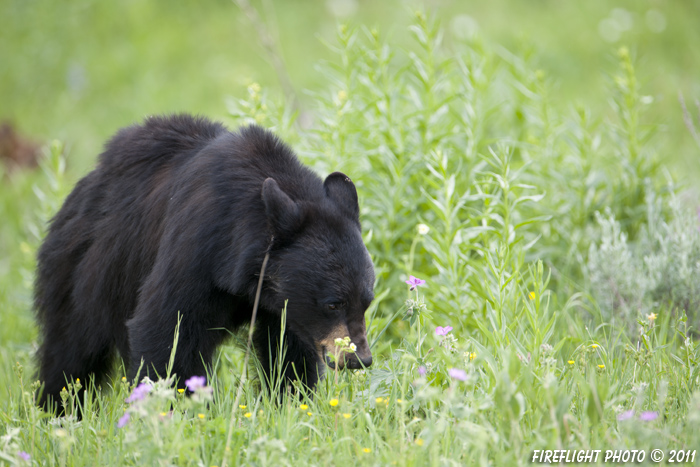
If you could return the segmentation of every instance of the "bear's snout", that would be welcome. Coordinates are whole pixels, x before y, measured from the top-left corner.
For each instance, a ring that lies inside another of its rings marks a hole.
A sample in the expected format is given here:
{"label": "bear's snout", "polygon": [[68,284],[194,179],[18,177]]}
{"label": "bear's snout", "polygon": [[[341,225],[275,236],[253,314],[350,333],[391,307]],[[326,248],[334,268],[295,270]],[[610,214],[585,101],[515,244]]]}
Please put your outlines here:
{"label": "bear's snout", "polygon": [[[361,357],[356,354],[355,355],[347,354],[338,358],[339,362],[338,368],[341,369],[345,368],[352,369],[362,369],[371,366],[373,359],[371,354],[364,357]],[[332,369],[336,369],[336,364],[328,354],[326,357],[326,364]]]}

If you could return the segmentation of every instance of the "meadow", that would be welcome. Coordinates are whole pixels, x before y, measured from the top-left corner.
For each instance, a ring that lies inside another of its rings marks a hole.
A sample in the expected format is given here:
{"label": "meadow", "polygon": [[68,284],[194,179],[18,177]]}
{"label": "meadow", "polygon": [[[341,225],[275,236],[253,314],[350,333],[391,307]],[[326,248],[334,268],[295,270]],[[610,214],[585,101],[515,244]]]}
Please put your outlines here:
{"label": "meadow", "polygon": [[[132,116],[122,94],[111,94],[102,103],[95,88],[85,115],[62,127],[67,136],[85,130],[88,143],[47,143],[39,169],[4,173],[0,200],[0,465],[183,465],[529,465],[535,449],[603,450],[628,450],[644,450],[647,464],[652,449],[683,451],[681,461],[695,463],[700,442],[700,201],[689,180],[698,169],[700,110],[687,95],[687,126],[679,105],[670,117],[669,97],[660,105],[650,87],[666,85],[641,79],[636,47],[607,44],[604,87],[588,95],[579,84],[561,83],[549,64],[583,57],[542,59],[537,41],[531,49],[493,41],[478,34],[460,35],[442,16],[404,8],[405,28],[392,35],[361,20],[339,24],[323,38],[327,49],[306,83],[311,91],[291,94],[263,79],[237,84],[230,99],[208,88],[177,103],[193,111],[217,110],[229,127],[254,123],[273,129],[320,175],[339,170],[351,175],[358,189],[365,240],[377,270],[376,297],[367,314],[368,335],[374,356],[373,366],[363,371],[329,371],[313,395],[276,397],[262,384],[255,358],[244,369],[246,333],[235,336],[218,352],[209,387],[192,382],[195,394],[187,398],[173,388],[171,380],[128,382],[118,361],[110,384],[95,389],[89,381],[68,382],[63,396],[69,414],[61,419],[48,416],[34,405],[36,330],[30,305],[35,257],[48,221],[95,157],[87,151]],[[16,115],[38,134],[49,133],[72,102],[63,95],[42,121]],[[146,93],[168,77],[146,76],[141,98],[159,108],[177,100],[173,87],[163,84],[161,96]],[[163,40],[184,41],[174,28]],[[426,282],[415,288],[406,283],[412,275]],[[292,83],[301,81],[294,66],[289,68]],[[74,396],[85,385],[87,398]],[[123,74],[110,80],[128,81]]]}

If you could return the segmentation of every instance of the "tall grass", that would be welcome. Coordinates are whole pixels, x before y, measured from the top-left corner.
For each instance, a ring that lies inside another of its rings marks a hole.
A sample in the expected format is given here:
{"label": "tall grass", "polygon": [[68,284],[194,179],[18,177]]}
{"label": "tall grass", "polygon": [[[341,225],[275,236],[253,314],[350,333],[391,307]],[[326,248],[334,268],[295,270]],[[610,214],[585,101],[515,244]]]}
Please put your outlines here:
{"label": "tall grass", "polygon": [[[189,399],[175,392],[169,380],[142,383],[150,388],[148,395],[125,402],[137,383],[115,376],[110,387],[94,388],[90,382],[67,384],[65,396],[71,405],[83,404],[84,419],[47,417],[34,407],[29,352],[22,353],[12,375],[4,364],[0,378],[8,384],[1,408],[0,462],[21,466],[20,450],[40,465],[104,465],[341,464],[345,463],[419,465],[468,464],[528,464],[534,449],[685,449],[700,446],[700,349],[689,307],[698,300],[693,278],[698,246],[696,218],[674,202],[677,198],[656,157],[650,131],[641,122],[645,107],[630,53],[621,48],[610,88],[611,115],[596,116],[588,109],[550,100],[547,73],[531,67],[526,57],[478,40],[446,41],[444,28],[419,12],[410,29],[414,42],[406,50],[392,45],[377,30],[339,26],[337,41],[329,46],[338,59],[318,66],[328,85],[312,95],[316,106],[300,125],[290,106],[251,83],[247,97],[229,102],[233,124],[258,123],[278,131],[320,174],[340,169],[353,177],[360,196],[365,239],[377,267],[376,299],[368,314],[368,331],[376,362],[368,371],[330,373],[312,395],[276,397],[265,392],[254,379],[244,381],[241,399],[235,403],[244,358],[236,345],[223,348],[217,360],[212,392],[202,390]],[[622,312],[605,300],[605,285],[620,283],[627,273],[648,274],[655,285],[644,288],[645,309]],[[42,188],[37,204],[45,215],[54,211],[63,190]],[[38,187],[60,179],[60,164],[53,163]],[[411,274],[428,282],[412,292],[404,282]],[[76,400],[76,384],[87,384],[86,399]],[[39,235],[24,237],[30,252],[36,247]],[[640,256],[639,248],[652,248],[653,260]],[[452,331],[436,333],[437,326],[453,326]]]}

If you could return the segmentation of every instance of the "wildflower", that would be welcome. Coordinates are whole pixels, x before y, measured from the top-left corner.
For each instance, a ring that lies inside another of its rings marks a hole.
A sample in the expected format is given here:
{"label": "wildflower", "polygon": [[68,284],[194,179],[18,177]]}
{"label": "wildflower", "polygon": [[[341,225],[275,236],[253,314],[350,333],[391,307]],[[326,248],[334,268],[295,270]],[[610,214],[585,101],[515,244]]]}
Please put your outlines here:
{"label": "wildflower", "polygon": [[568,360],[567,364],[568,363],[570,365],[574,365],[575,363],[575,361],[573,360]]}
{"label": "wildflower", "polygon": [[244,414],[244,417],[249,418],[253,417],[252,416],[252,413],[250,412],[248,412]]}
{"label": "wildflower", "polygon": [[411,291],[415,290],[418,286],[422,286],[427,282],[424,280],[419,279],[411,275],[409,278],[409,280],[405,281],[410,287]]}
{"label": "wildflower", "polygon": [[126,382],[127,380],[127,379],[125,376],[121,378],[122,383],[123,382]]}
{"label": "wildflower", "polygon": [[377,397],[375,401],[378,404],[382,403],[384,399],[381,397]]}
{"label": "wildflower", "polygon": [[469,360],[471,361],[475,359],[476,359],[477,355],[475,352],[471,352],[469,355]]}
{"label": "wildflower", "polygon": [[263,409],[260,409],[258,413],[259,415],[263,415],[264,413]]}
{"label": "wildflower", "polygon": [[467,377],[467,375],[465,371],[461,369],[452,368],[448,370],[448,372],[449,376],[454,379],[461,381],[466,381]]}
{"label": "wildflower", "polygon": [[118,428],[122,428],[129,422],[130,418],[130,415],[127,411],[123,416],[119,418],[117,425]]}
{"label": "wildflower", "polygon": [[419,234],[421,235],[425,235],[429,232],[430,228],[425,224],[421,224],[418,224],[417,229]]}
{"label": "wildflower", "polygon": [[592,344],[589,346],[593,349],[596,349],[600,346],[597,344]]}
{"label": "wildflower", "polygon": [[399,398],[399,399],[396,400],[396,402],[400,404],[403,403],[403,400]]}
{"label": "wildflower", "polygon": [[144,383],[140,383],[133,391],[131,395],[126,399],[126,402],[129,403],[142,400],[152,389],[151,386]]}
{"label": "wildflower", "polygon": [[529,299],[531,300],[535,300],[536,296],[535,292],[533,291],[532,290],[529,294]]}
{"label": "wildflower", "polygon": [[31,460],[31,456],[29,454],[24,451],[19,451],[18,453],[18,457],[25,461],[29,461]]}
{"label": "wildflower", "polygon": [[203,419],[205,418],[205,414],[201,413],[199,413],[198,416],[199,419]]}
{"label": "wildflower", "polygon": [[427,370],[425,366],[421,366],[418,368],[418,372],[421,377],[425,376]]}
{"label": "wildflower", "polygon": [[349,351],[355,352],[357,348],[355,344],[354,343],[350,343],[348,347],[351,350]]}
{"label": "wildflower", "polygon": [[239,408],[242,409],[246,409],[247,407],[247,405],[239,405]]}
{"label": "wildflower", "polygon": [[363,448],[363,452],[366,453],[371,453],[371,449],[369,448]]}
{"label": "wildflower", "polygon": [[435,332],[436,335],[441,336],[446,336],[449,332],[453,330],[453,327],[449,326],[441,327],[443,326],[437,326]]}
{"label": "wildflower", "polygon": [[257,94],[258,93],[261,91],[261,87],[258,83],[254,82],[248,86],[248,91],[253,95]]}
{"label": "wildflower", "polygon": [[658,416],[658,412],[654,411],[645,411],[640,414],[639,419],[642,421],[651,421],[655,420]]}
{"label": "wildflower", "polygon": [[310,417],[313,415],[312,412],[308,411],[310,412],[307,412],[307,415]]}
{"label": "wildflower", "polygon": [[421,438],[416,438],[415,440],[415,444],[419,446],[423,446],[424,442],[425,441]]}
{"label": "wildflower", "polygon": [[300,410],[304,411],[308,410],[309,406],[305,404],[301,404],[300,406]]}
{"label": "wildflower", "polygon": [[649,313],[651,314],[647,315],[647,319],[651,322],[652,322],[657,319],[657,314],[653,313]]}
{"label": "wildflower", "polygon": [[350,419],[351,418],[351,414],[349,413],[343,413],[343,417],[346,419]]}
{"label": "wildflower", "polygon": [[605,367],[605,365],[603,364],[599,364],[598,367],[600,369],[604,369]]}
{"label": "wildflower", "polygon": [[618,415],[617,418],[618,421],[623,421],[631,419],[634,415],[634,410],[629,410],[624,412],[623,412]]}
{"label": "wildflower", "polygon": [[329,401],[329,403],[332,407],[336,407],[339,403],[339,400],[335,398]]}
{"label": "wildflower", "polygon": [[193,376],[184,382],[188,390],[195,392],[200,389],[204,388],[206,385],[206,378],[203,376]]}

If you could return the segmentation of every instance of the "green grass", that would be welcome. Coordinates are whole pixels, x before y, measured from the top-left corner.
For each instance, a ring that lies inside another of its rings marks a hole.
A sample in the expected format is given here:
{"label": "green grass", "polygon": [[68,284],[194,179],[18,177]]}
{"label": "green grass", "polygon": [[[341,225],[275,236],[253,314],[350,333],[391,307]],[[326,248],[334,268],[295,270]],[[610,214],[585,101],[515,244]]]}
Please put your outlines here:
{"label": "green grass", "polygon": [[[47,221],[71,187],[77,172],[65,171],[65,153],[60,144],[51,145],[39,171],[14,174],[0,189],[2,256],[0,271],[0,464],[28,465],[17,456],[26,451],[35,465],[342,465],[409,465],[528,464],[534,449],[646,449],[696,449],[700,442],[700,346],[697,342],[697,278],[700,271],[700,234],[694,198],[676,186],[663,163],[670,147],[654,122],[655,103],[649,104],[650,84],[640,79],[634,50],[618,46],[607,52],[608,87],[593,99],[573,83],[566,100],[540,58],[511,46],[515,52],[479,37],[459,39],[431,16],[412,12],[408,29],[388,34],[361,26],[338,27],[303,105],[306,121],[299,122],[297,109],[262,79],[230,101],[227,122],[233,126],[253,121],[276,130],[320,174],[339,169],[351,175],[359,190],[365,239],[377,269],[376,299],[367,316],[375,363],[368,371],[329,373],[312,397],[272,397],[257,383],[257,366],[243,370],[242,335],[218,352],[212,391],[184,399],[165,381],[156,382],[143,401],[124,402],[136,384],[115,373],[109,387],[91,388],[85,400],[75,400],[75,384],[67,384],[65,397],[72,414],[82,405],[85,419],[47,417],[33,405],[33,350],[37,336],[30,310],[34,257]],[[698,147],[680,143],[676,161],[697,159]],[[428,282],[413,293],[404,282],[411,274]],[[84,122],[75,125],[94,130],[88,137],[97,138],[103,130]],[[436,326],[453,326],[447,337],[437,336]],[[152,102],[179,102],[165,94]],[[148,25],[148,15],[137,16],[134,23]],[[126,412],[131,418],[122,428],[117,425]],[[667,133],[686,131],[679,122]],[[533,15],[515,6],[512,14]],[[649,421],[639,420],[642,413],[654,413]],[[571,21],[591,20],[593,13]],[[172,41],[188,40],[173,33]]]}

